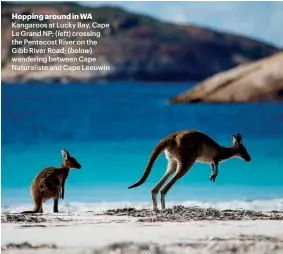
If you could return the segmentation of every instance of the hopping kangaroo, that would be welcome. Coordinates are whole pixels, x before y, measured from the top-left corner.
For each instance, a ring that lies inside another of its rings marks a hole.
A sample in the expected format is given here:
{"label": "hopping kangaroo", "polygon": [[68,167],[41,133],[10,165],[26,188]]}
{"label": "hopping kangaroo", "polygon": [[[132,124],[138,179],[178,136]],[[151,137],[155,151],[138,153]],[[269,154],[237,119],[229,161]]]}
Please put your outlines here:
{"label": "hopping kangaroo", "polygon": [[[233,146],[229,147],[224,147],[220,145],[212,139],[203,133],[195,130],[189,130],[187,131],[181,131],[171,134],[160,141],[152,152],[143,176],[137,183],[129,187],[129,189],[136,187],[144,183],[150,174],[153,164],[160,154],[164,151],[168,162],[166,173],[151,191],[153,204],[153,209],[157,211],[157,201],[156,197],[160,189],[161,189],[161,205],[162,209],[165,209],[165,195],[174,184],[188,172],[195,162],[209,163],[211,166],[212,173],[209,179],[214,182],[218,174],[218,167],[219,163],[235,156],[250,162],[251,158],[246,149],[242,143],[242,136],[238,134],[232,136]],[[173,175],[172,179],[162,189],[161,188],[165,183],[171,175]]]}
{"label": "hopping kangaroo", "polygon": [[21,213],[43,213],[42,203],[52,198],[54,199],[53,212],[58,212],[58,204],[59,198],[64,199],[64,192],[65,182],[68,176],[70,169],[73,168],[80,169],[81,165],[77,161],[76,159],[70,156],[69,152],[65,150],[61,150],[62,155],[64,159],[62,163],[61,167],[50,167],[46,168],[39,173],[32,182],[30,191],[33,198],[34,204],[34,210],[30,211],[25,211]]}

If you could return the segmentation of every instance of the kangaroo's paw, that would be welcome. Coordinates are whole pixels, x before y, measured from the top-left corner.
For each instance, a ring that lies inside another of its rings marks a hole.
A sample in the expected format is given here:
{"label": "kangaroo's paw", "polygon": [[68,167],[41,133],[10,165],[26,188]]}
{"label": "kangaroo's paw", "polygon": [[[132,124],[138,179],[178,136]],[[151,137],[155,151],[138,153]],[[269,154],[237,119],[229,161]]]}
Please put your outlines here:
{"label": "kangaroo's paw", "polygon": [[215,180],[217,176],[212,174],[213,175],[210,175],[209,179],[211,180],[209,181],[215,182]]}
{"label": "kangaroo's paw", "polygon": [[157,213],[161,211],[157,208],[159,207],[155,207],[154,206],[153,211]]}

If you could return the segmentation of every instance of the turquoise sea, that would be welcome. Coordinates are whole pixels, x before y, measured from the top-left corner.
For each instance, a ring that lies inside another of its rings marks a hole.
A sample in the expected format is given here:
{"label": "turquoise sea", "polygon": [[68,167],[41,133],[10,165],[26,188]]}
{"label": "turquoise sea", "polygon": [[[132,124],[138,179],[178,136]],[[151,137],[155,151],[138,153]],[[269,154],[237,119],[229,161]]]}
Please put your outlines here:
{"label": "turquoise sea", "polygon": [[[184,129],[198,129],[209,135],[222,145],[228,146],[232,144],[231,135],[240,132],[243,137],[243,141],[253,160],[249,163],[235,158],[221,164],[219,168],[219,175],[215,183],[209,182],[210,166],[205,164],[195,164],[191,171],[176,184],[167,195],[167,202],[169,206],[176,204],[223,208],[248,208],[260,210],[283,210],[283,104],[275,103],[231,104],[207,104],[169,105],[167,99],[185,90],[194,84],[126,83],[101,83],[95,84],[75,83],[67,85],[57,84],[38,84],[40,83],[2,85],[2,210],[16,212],[33,206],[29,190],[31,182],[38,172],[47,166],[60,166],[62,159],[60,149],[67,149],[82,165],[81,170],[72,170],[66,183],[65,200],[59,202],[62,211],[104,210],[108,208],[129,206],[142,207],[151,207],[150,189],[159,181],[166,169],[166,160],[164,155],[160,156],[145,184],[129,191],[127,187],[139,180],[143,173],[149,156],[157,142],[165,136],[173,132]],[[48,201],[44,211],[51,211],[52,201]]]}

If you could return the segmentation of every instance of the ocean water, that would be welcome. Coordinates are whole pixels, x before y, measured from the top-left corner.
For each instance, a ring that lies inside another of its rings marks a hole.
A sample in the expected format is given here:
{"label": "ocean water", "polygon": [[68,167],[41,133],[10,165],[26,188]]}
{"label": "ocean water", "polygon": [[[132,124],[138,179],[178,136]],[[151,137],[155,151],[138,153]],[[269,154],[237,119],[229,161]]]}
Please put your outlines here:
{"label": "ocean water", "polygon": [[[218,179],[213,183],[209,181],[210,165],[197,163],[168,193],[166,197],[168,206],[179,205],[189,205],[222,208],[247,208],[259,210],[283,210],[283,104],[275,103],[233,104],[209,104],[169,105],[167,99],[183,91],[194,84],[106,83],[89,84],[75,83],[69,85],[32,83],[24,85],[20,84],[2,85],[2,92],[2,210],[16,212],[33,206],[29,190],[31,182],[38,172],[48,166],[58,166],[62,163],[61,149],[67,149],[82,165],[81,170],[72,170],[66,184],[65,198],[59,205],[62,211],[104,210],[108,208],[131,206],[138,207],[151,207],[150,189],[159,181],[166,169],[166,160],[163,154],[157,160],[146,183],[129,191],[127,187],[139,180],[143,173],[149,157],[155,145],[165,136],[173,132],[184,129],[198,129],[209,135],[222,145],[227,146],[232,144],[231,135],[240,132],[243,137],[243,141],[253,160],[248,163],[236,158],[220,163]],[[52,211],[52,201],[48,201],[44,207],[45,211]]]}

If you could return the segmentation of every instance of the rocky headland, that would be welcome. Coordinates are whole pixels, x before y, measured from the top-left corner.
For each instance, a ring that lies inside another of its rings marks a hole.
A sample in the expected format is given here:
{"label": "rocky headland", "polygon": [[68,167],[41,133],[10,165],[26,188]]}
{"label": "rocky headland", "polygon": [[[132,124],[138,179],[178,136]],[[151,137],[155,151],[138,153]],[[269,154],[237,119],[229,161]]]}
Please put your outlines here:
{"label": "rocky headland", "polygon": [[184,93],[172,98],[170,101],[173,103],[191,103],[206,102],[210,103],[219,102],[248,102],[271,101],[283,101],[283,51],[270,57],[257,61],[239,66],[228,71],[217,74],[205,80],[191,89]]}

